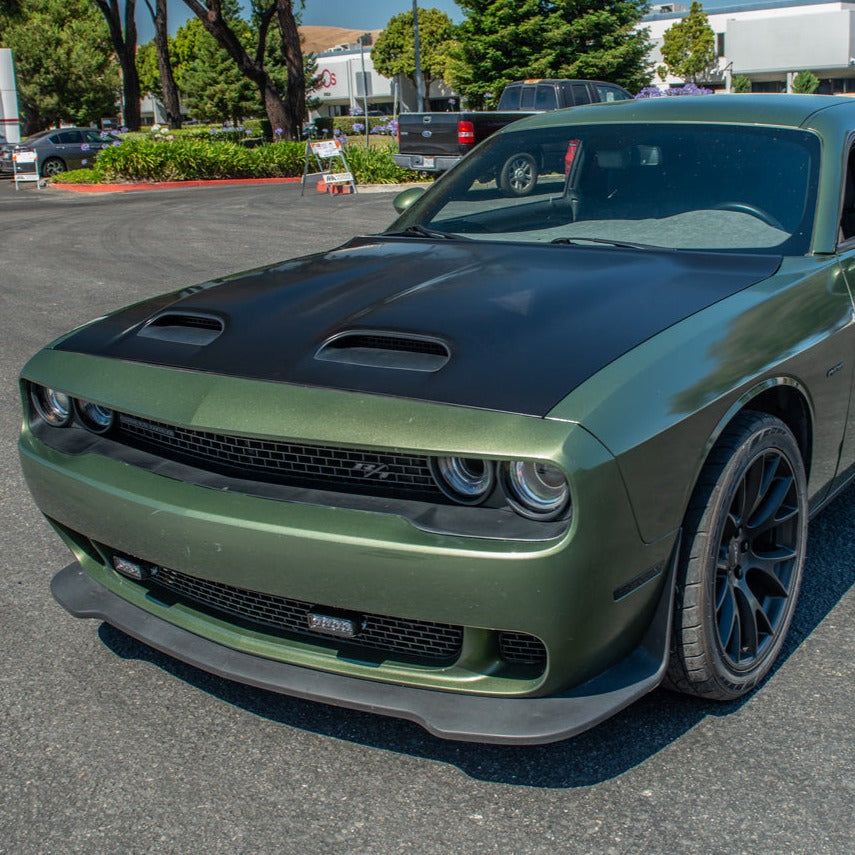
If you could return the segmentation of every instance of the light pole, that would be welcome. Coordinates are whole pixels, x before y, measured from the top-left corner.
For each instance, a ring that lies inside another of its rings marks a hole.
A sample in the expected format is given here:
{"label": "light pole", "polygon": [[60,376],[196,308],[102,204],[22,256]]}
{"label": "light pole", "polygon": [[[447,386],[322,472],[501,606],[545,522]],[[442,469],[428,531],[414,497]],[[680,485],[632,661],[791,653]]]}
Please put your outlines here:
{"label": "light pole", "polygon": [[418,5],[417,0],[413,0],[413,19],[414,41],[415,76],[416,84],[416,111],[420,112],[424,110],[424,83],[421,66],[420,43],[418,16]]}
{"label": "light pole", "polygon": [[366,76],[364,56],[364,46],[372,44],[372,35],[369,33],[364,33],[359,38],[362,76],[363,99],[363,103],[365,130],[365,137],[366,145],[369,145],[369,128],[368,105],[368,85]]}

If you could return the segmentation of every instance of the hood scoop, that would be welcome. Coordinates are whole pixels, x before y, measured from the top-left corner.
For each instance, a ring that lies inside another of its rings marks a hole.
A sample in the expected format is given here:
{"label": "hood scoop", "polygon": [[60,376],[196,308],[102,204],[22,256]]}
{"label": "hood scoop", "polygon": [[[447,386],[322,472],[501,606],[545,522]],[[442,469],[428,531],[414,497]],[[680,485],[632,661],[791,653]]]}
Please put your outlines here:
{"label": "hood scoop", "polygon": [[143,325],[137,334],[140,337],[196,346],[205,346],[215,340],[224,330],[225,325],[221,318],[213,315],[179,311],[168,311],[157,315]]}
{"label": "hood scoop", "polygon": [[315,356],[316,360],[362,366],[424,372],[437,372],[450,360],[450,351],[447,345],[439,339],[420,335],[367,330],[344,332],[337,334],[323,344]]}

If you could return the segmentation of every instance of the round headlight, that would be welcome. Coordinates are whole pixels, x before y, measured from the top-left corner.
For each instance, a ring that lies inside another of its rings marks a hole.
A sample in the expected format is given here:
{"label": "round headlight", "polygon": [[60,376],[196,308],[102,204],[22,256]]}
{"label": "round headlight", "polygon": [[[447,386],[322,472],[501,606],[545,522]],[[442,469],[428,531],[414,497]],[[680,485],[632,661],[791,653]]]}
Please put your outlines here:
{"label": "round headlight", "polygon": [[434,473],[439,485],[448,496],[456,501],[467,504],[475,504],[486,498],[492,490],[495,482],[495,469],[492,462],[473,458],[451,457],[439,457],[434,459]]}
{"label": "round headlight", "polygon": [[541,462],[511,461],[505,467],[505,481],[509,500],[516,510],[524,515],[539,519],[554,519],[562,515],[569,503],[570,497],[569,485],[563,472],[555,465]]}
{"label": "round headlight", "polygon": [[70,422],[72,408],[71,399],[67,394],[47,387],[32,385],[31,390],[31,399],[38,414],[44,421],[53,426],[60,427],[66,426]]}
{"label": "round headlight", "polygon": [[114,419],[114,412],[113,410],[91,402],[80,400],[76,400],[76,405],[78,416],[86,428],[96,433],[104,433],[112,427]]}

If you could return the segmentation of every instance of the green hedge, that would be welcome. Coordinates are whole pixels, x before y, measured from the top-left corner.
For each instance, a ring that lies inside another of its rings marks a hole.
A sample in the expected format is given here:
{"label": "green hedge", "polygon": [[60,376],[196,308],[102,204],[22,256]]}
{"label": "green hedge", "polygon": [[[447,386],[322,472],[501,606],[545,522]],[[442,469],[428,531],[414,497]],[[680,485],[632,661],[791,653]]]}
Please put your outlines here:
{"label": "green hedge", "polygon": [[[99,153],[92,169],[69,172],[59,178],[59,183],[74,183],[76,177],[81,175],[81,183],[128,181],[163,181],[263,177],[292,177],[302,175],[304,159],[304,143],[280,142],[249,148],[235,143],[180,137],[171,141],[141,138],[126,139],[121,145],[108,147]],[[401,183],[420,179],[419,173],[397,167],[392,158],[396,146],[390,144],[369,147],[350,145],[347,150],[348,161],[358,183]]]}

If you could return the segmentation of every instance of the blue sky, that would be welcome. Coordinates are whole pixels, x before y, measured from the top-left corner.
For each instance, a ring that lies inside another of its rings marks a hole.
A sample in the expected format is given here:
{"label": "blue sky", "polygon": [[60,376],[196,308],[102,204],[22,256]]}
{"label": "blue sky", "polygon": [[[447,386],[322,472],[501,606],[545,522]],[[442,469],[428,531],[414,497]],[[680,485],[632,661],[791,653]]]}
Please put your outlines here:
{"label": "blue sky", "polygon": [[[411,0],[306,0],[302,21],[307,24],[339,26],[357,29],[381,29],[394,14],[411,9]],[[183,0],[169,0],[170,28],[172,32],[191,15]],[[144,3],[138,3],[138,19],[139,37],[141,44],[152,37],[151,21]],[[420,0],[421,6],[433,6],[443,9],[457,22],[463,17],[461,11],[453,0]],[[708,11],[723,6],[746,5],[757,0],[706,0],[704,6]],[[688,5],[689,0],[680,0]]]}

